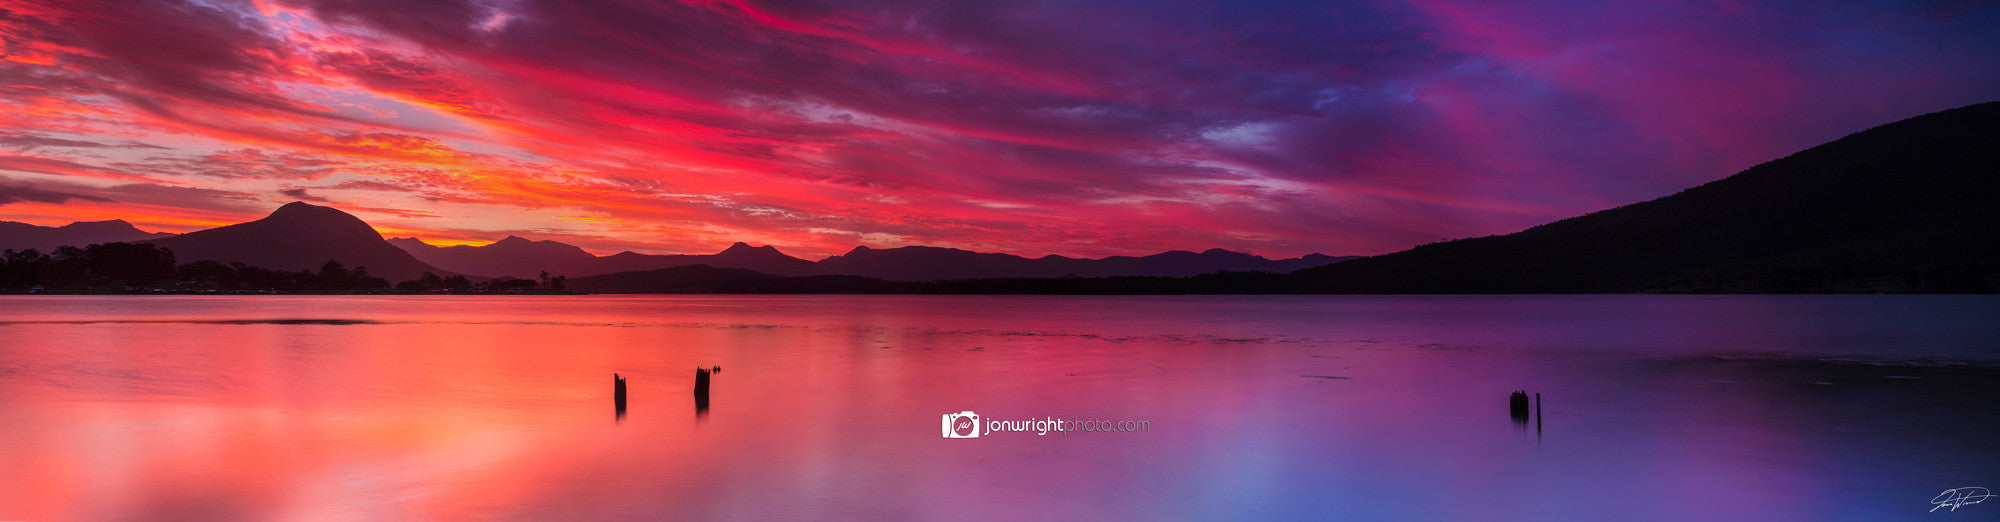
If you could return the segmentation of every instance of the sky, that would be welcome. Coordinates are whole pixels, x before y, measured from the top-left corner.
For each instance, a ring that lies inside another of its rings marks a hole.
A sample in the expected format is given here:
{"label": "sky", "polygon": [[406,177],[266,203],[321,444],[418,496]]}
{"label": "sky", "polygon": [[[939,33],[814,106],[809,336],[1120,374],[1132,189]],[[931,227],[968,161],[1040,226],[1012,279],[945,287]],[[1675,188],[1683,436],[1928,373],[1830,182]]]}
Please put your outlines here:
{"label": "sky", "polygon": [[80,220],[125,219],[148,231],[186,232],[255,219],[292,200],[334,206],[361,217],[389,237],[413,236],[438,245],[483,244],[511,235],[568,242],[597,253],[712,253],[740,240],[815,259],[864,246],[929,245],[1030,255],[1107,256],[1221,248],[1275,257],[1380,254],[1440,240],[1506,233],[1557,219],[1664,196],[1877,124],[2000,98],[2000,2],[1775,2],[1418,0],[1407,2],[1049,2],[412,0],[0,1],[0,219],[53,226]]}

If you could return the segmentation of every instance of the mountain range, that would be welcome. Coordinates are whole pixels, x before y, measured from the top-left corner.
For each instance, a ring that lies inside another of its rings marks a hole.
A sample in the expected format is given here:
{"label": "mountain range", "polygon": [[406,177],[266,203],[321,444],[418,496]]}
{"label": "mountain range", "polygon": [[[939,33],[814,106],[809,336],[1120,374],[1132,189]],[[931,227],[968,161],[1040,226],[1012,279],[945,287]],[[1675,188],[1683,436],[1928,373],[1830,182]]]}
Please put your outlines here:
{"label": "mountain range", "polygon": [[0,221],[0,250],[10,250],[23,251],[33,249],[45,253],[53,252],[59,246],[83,246],[91,244],[115,242],[141,242],[174,235],[169,233],[151,233],[142,231],[122,219],[109,221],[76,222],[58,227],[50,227],[14,222]]}
{"label": "mountain range", "polygon": [[388,241],[426,262],[438,267],[478,276],[536,278],[542,273],[574,277],[702,264],[720,267],[746,269],[775,275],[796,276],[816,273],[815,263],[786,255],[771,246],[755,247],[739,242],[714,255],[647,255],[628,251],[608,256],[596,256],[575,246],[553,241],[534,241],[512,235],[488,245],[439,247],[427,244],[415,238],[393,238]]}
{"label": "mountain range", "polygon": [[511,236],[489,245],[437,247],[413,238],[393,238],[388,241],[433,266],[472,275],[535,278],[542,272],[576,277],[697,265],[749,270],[778,276],[851,275],[899,281],[960,280],[964,279],[1135,276],[1182,277],[1217,271],[1252,271],[1285,272],[1352,259],[1315,254],[1297,258],[1276,260],[1219,249],[1202,252],[1173,251],[1142,257],[1116,256],[1099,259],[1082,259],[1051,255],[1038,258],[923,246],[876,249],[863,246],[816,262],[792,257],[771,246],[752,246],[740,242],[711,255],[650,255],[628,252],[598,257],[574,246],[554,241],[537,241]]}
{"label": "mountain range", "polygon": [[181,264],[204,260],[232,262],[285,271],[318,270],[330,259],[350,268],[365,267],[370,275],[394,281],[413,280],[425,272],[451,276],[539,278],[542,274],[581,277],[701,265],[785,277],[839,275],[898,281],[958,280],[962,279],[1133,276],[1179,277],[1217,271],[1253,271],[1284,272],[1353,258],[1314,254],[1299,258],[1276,260],[1219,249],[1199,253],[1175,251],[1143,257],[1073,258],[1052,255],[1032,259],[1013,255],[919,246],[879,249],[863,247],[816,262],[792,257],[771,246],[752,246],[741,242],[710,255],[652,255],[627,252],[599,257],[572,245],[510,236],[489,245],[438,247],[413,238],[385,239],[361,219],[331,207],[293,201],[259,220],[178,235],[141,232],[122,221],[79,223],[54,228],[0,221],[0,243],[48,251],[59,245],[83,245],[106,242],[146,242],[172,250]]}
{"label": "mountain range", "polygon": [[1082,259],[1051,255],[1031,259],[1009,254],[983,253],[937,247],[911,246],[888,249],[874,249],[863,246],[818,262],[819,273],[830,275],[852,275],[896,281],[934,281],[980,279],[1140,276],[1163,277],[1185,277],[1218,271],[1241,272],[1257,271],[1282,273],[1355,259],[1359,256],[1340,257],[1312,254],[1299,258],[1272,260],[1259,256],[1217,249],[1202,252],[1172,251],[1142,257],[1116,256],[1097,259]]}

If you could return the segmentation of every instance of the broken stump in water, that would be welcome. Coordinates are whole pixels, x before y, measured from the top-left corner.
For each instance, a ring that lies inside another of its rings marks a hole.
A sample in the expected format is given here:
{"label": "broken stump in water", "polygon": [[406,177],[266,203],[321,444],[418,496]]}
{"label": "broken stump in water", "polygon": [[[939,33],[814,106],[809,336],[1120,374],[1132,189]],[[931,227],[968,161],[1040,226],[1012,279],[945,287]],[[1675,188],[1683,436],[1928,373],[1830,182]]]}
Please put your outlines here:
{"label": "broken stump in water", "polygon": [[627,410],[627,381],[614,372],[614,403],[616,412],[621,418]]}
{"label": "broken stump in water", "polygon": [[1509,403],[1510,417],[1517,423],[1522,424],[1526,424],[1530,416],[1530,407],[1528,395],[1525,391],[1517,391],[1510,394]]}
{"label": "broken stump in water", "polygon": [[706,398],[709,394],[710,387],[711,373],[709,369],[697,368],[693,394],[698,397]]}

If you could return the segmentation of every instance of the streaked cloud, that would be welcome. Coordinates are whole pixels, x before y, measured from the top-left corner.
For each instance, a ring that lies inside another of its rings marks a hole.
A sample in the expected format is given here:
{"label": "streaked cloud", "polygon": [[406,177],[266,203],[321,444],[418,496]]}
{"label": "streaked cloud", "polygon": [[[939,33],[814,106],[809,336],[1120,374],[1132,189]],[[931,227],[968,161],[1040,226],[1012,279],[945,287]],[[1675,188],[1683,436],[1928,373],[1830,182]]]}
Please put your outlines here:
{"label": "streaked cloud", "polygon": [[336,204],[382,227],[453,245],[517,234],[568,241],[598,251],[711,252],[734,241],[771,244],[808,257],[838,253],[852,246],[940,245],[1036,254],[1107,255],[1221,247],[1277,256],[1380,253],[1440,239],[1491,234],[1670,193],[1877,123],[1988,100],[2000,89],[2000,6],[1977,3],[1723,4],[1673,1],[1632,4],[1461,1],[1244,3],[1146,2],[642,2],[303,0],[114,2],[32,0],[0,3],[0,150],[0,187],[59,187],[0,209],[0,218],[47,223],[112,215],[173,228],[249,219],[294,198]]}

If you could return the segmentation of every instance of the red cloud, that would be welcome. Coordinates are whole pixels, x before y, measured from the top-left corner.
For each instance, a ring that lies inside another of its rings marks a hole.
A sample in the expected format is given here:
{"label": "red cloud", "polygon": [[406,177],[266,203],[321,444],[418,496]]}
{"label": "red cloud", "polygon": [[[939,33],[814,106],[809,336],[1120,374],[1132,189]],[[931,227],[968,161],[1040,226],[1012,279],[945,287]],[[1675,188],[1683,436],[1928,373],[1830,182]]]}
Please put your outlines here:
{"label": "red cloud", "polygon": [[[1118,5],[963,2],[915,6],[867,1],[820,5],[743,1],[679,3],[318,1],[101,3],[10,2],[0,17],[8,54],[0,59],[0,144],[24,153],[0,158],[16,181],[120,179],[119,201],[156,223],[213,223],[286,198],[326,198],[404,229],[470,239],[478,230],[547,232],[592,249],[704,252],[737,240],[774,243],[805,256],[839,253],[857,243],[954,245],[1031,254],[1106,255],[1223,247],[1272,255],[1378,253],[1445,238],[1489,234],[1667,193],[1874,123],[1981,100],[2000,90],[1990,5],[1944,14],[1887,5],[1830,6],[1829,16],[1800,18],[1774,6],[1745,6],[1724,16],[1706,3],[1589,6],[1468,2]],[[113,205],[70,199],[65,206],[25,200],[0,213],[44,219],[59,213],[98,217]]]}

